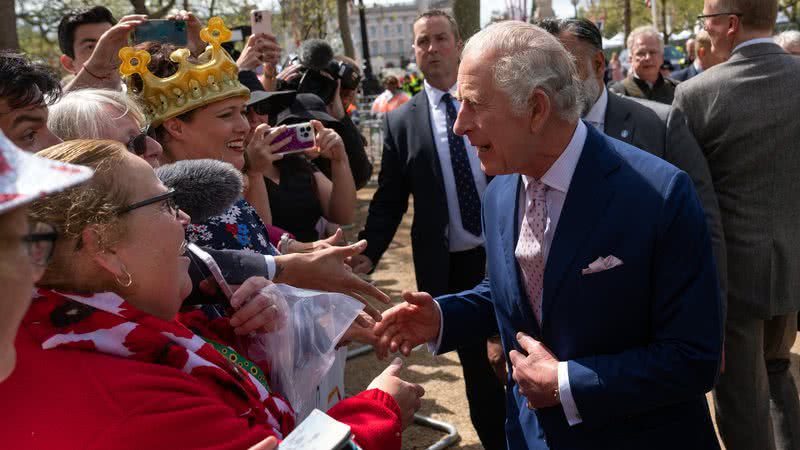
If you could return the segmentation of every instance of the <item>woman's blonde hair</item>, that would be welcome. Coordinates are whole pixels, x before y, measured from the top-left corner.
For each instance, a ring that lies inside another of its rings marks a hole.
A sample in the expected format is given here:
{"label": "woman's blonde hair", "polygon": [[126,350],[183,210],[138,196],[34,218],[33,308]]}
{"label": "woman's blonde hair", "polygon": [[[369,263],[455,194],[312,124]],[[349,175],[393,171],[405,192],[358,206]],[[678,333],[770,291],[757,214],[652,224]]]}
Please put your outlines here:
{"label": "woman's blonde hair", "polygon": [[55,104],[49,108],[48,127],[51,131],[63,140],[86,139],[101,139],[108,135],[108,130],[116,128],[115,120],[130,115],[141,129],[146,125],[146,119],[139,105],[131,98],[122,92],[108,89],[84,89],[71,92],[64,96]]}
{"label": "woman's blonde hair", "polygon": [[36,155],[51,159],[94,168],[95,174],[88,182],[33,202],[30,209],[30,215],[33,220],[49,223],[57,228],[59,235],[54,251],[52,260],[39,284],[52,287],[76,287],[68,285],[74,278],[72,265],[74,252],[82,248],[83,243],[81,236],[87,226],[96,226],[100,247],[105,248],[112,246],[124,236],[125,230],[117,214],[117,210],[131,201],[130,188],[124,181],[125,177],[123,161],[131,157],[125,146],[117,141],[105,140],[75,140],[65,142],[41,151]]}

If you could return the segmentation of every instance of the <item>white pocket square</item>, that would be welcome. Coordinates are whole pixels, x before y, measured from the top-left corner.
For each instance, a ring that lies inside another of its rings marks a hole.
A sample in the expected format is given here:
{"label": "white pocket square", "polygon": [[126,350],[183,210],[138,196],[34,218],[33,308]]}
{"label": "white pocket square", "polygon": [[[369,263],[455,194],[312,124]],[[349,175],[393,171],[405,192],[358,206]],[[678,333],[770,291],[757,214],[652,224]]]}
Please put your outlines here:
{"label": "white pocket square", "polygon": [[623,264],[623,261],[612,255],[605,257],[600,257],[589,265],[587,268],[582,269],[582,274],[585,275],[600,272],[614,268]]}

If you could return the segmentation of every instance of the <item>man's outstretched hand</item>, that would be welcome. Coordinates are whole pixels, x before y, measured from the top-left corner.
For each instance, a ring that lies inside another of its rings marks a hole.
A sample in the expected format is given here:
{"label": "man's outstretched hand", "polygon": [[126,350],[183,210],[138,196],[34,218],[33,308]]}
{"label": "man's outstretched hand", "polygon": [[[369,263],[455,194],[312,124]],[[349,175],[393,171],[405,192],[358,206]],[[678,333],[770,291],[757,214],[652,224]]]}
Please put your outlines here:
{"label": "man's outstretched hand", "polygon": [[385,359],[388,354],[399,351],[407,357],[413,348],[423,343],[429,342],[437,337],[439,333],[441,319],[439,309],[430,294],[423,292],[403,292],[402,296],[405,302],[391,308],[383,313],[383,320],[378,323],[375,328],[375,334],[379,337],[374,349],[379,359]]}

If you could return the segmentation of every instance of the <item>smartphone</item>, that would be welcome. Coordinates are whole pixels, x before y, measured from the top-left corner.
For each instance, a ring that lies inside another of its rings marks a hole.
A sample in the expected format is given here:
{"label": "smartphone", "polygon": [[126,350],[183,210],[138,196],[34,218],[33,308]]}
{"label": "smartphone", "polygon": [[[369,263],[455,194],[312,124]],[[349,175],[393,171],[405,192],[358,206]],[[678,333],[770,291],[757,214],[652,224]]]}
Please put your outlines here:
{"label": "smartphone", "polygon": [[190,251],[202,261],[211,273],[221,290],[229,301],[233,295],[233,291],[225,279],[219,266],[210,254],[201,249],[200,247],[193,243],[189,243],[187,246],[188,251]]}
{"label": "smartphone", "polygon": [[272,34],[271,22],[272,18],[272,14],[270,10],[252,10],[251,13],[251,33],[254,34],[263,33],[268,34]]}
{"label": "smartphone", "polygon": [[157,20],[149,20],[136,27],[133,32],[132,38],[134,46],[144,42],[153,41],[173,44],[180,47],[185,47],[188,41],[187,34],[187,26],[185,21],[181,20]]}
{"label": "smartphone", "polygon": [[278,142],[290,137],[291,139],[288,143],[273,153],[277,153],[288,154],[301,152],[316,147],[316,142],[315,131],[310,122],[287,125],[287,129],[276,137],[272,142]]}

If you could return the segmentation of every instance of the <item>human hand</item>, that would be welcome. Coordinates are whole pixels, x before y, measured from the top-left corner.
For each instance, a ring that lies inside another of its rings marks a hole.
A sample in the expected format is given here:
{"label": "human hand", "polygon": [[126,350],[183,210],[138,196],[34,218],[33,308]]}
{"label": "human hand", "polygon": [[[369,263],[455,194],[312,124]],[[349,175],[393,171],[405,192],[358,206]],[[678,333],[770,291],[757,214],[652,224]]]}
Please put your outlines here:
{"label": "human hand", "polygon": [[287,129],[286,125],[272,128],[267,124],[260,124],[256,128],[252,135],[250,140],[247,145],[246,151],[249,158],[249,170],[255,172],[263,173],[271,168],[274,162],[283,158],[284,154],[275,152],[291,142],[291,135],[279,141],[274,140]]}
{"label": "human hand", "polygon": [[120,49],[128,46],[128,37],[130,32],[135,28],[148,20],[147,15],[129,15],[121,18],[117,24],[113,26],[101,35],[90,57],[84,65],[88,67],[89,73],[104,79],[114,77],[117,73],[121,61],[118,55]]}
{"label": "human hand", "polygon": [[346,244],[343,238],[344,234],[341,228],[337,228],[337,232],[327,238],[311,242],[300,242],[293,239],[290,239],[288,247],[285,252],[281,249],[280,249],[282,253],[307,253]]}
{"label": "human hand", "polygon": [[246,335],[252,332],[270,332],[277,328],[285,317],[280,317],[280,313],[274,298],[266,294],[261,290],[273,283],[262,277],[251,277],[246,280],[234,293],[230,300],[231,306],[236,310],[230,320],[230,325],[234,327],[234,332],[238,335]]}
{"label": "human hand", "polygon": [[375,333],[379,338],[379,342],[374,348],[379,359],[384,359],[389,352],[394,353],[400,351],[403,355],[408,356],[413,348],[423,343],[431,341],[438,336],[439,332],[441,319],[439,309],[430,294],[423,292],[405,292],[401,295],[406,302],[391,308],[383,313],[383,320],[375,326]]}
{"label": "human hand", "polygon": [[557,405],[561,402],[556,394],[558,387],[558,361],[548,348],[538,341],[524,333],[518,331],[516,338],[522,348],[528,355],[526,356],[515,350],[509,351],[509,358],[512,364],[512,377],[517,384],[520,394],[527,398],[529,408],[544,408]]}
{"label": "human hand", "polygon": [[248,450],[274,450],[278,448],[278,440],[273,436],[267,438],[259,443],[249,448]]}
{"label": "human hand", "polygon": [[499,336],[492,336],[487,341],[487,355],[489,363],[501,383],[506,384],[507,369],[506,360],[501,341]]}
{"label": "human hand", "polygon": [[300,77],[301,75],[300,71],[302,67],[299,63],[295,63],[290,65],[282,70],[276,77],[277,79],[285,81],[290,81]]}
{"label": "human hand", "polygon": [[346,262],[352,269],[353,273],[364,274],[370,273],[374,267],[373,263],[368,256],[362,254],[358,254],[348,259]]}
{"label": "human hand", "polygon": [[371,382],[367,389],[379,389],[391,395],[398,405],[401,411],[402,428],[404,429],[412,423],[414,415],[419,409],[421,405],[421,398],[425,393],[424,388],[418,384],[410,383],[400,379],[398,375],[402,367],[402,360],[396,357],[389,366],[377,377]]}
{"label": "human hand", "polygon": [[[361,311],[359,313],[360,320],[356,321],[351,324],[337,344],[337,348],[348,345],[354,341],[362,344],[373,345],[377,342],[377,337],[374,333],[374,327],[376,322],[369,317],[365,312]],[[364,323],[370,324],[365,327]]]}
{"label": "human hand", "polygon": [[286,266],[279,280],[277,275],[275,282],[286,283],[296,287],[342,293],[356,299],[365,305],[364,311],[377,322],[381,321],[381,313],[364,298],[368,296],[386,304],[390,303],[390,298],[377,288],[359,277],[346,268],[345,259],[363,252],[366,248],[367,242],[363,240],[354,244],[340,247],[332,247],[309,253],[286,255]]}
{"label": "human hand", "polygon": [[310,123],[314,127],[316,134],[316,148],[306,151],[312,154],[316,154],[330,160],[333,163],[337,163],[348,162],[343,141],[336,131],[325,127],[319,120],[311,120]]}
{"label": "human hand", "polygon": [[281,50],[274,35],[263,33],[258,33],[250,36],[247,41],[236,63],[240,70],[255,70],[259,65],[266,63],[275,64],[279,58]]}
{"label": "human hand", "polygon": [[186,22],[187,30],[187,47],[193,55],[197,56],[205,50],[206,45],[200,37],[200,33],[203,26],[199,19],[191,12],[186,10],[180,10],[175,14],[167,16],[167,20],[181,20]]}
{"label": "human hand", "polygon": [[330,103],[326,107],[328,113],[336,119],[340,120],[346,115],[346,111],[341,98],[341,80],[337,80],[337,87],[333,97]]}

